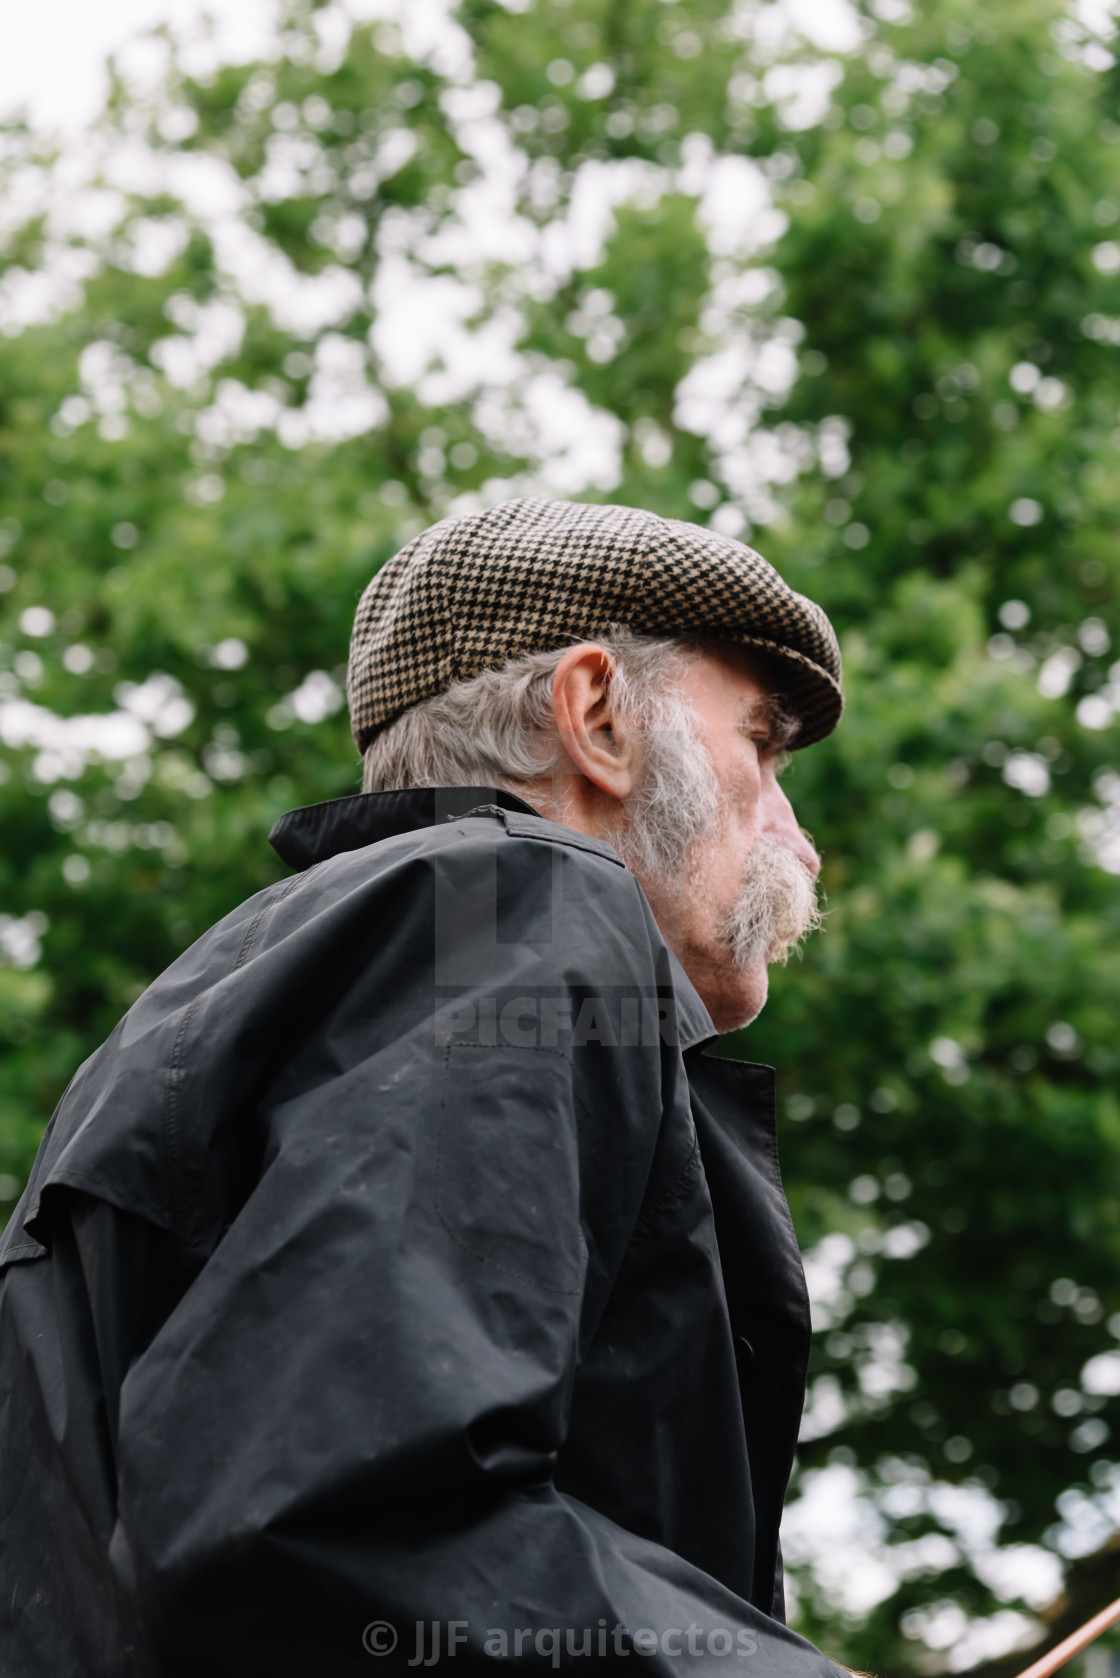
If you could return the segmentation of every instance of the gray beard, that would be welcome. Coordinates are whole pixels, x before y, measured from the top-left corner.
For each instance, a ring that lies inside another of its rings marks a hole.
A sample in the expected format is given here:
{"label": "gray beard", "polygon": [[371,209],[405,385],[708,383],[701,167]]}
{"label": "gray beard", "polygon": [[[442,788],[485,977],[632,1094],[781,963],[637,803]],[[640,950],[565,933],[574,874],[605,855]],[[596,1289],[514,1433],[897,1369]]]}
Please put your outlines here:
{"label": "gray beard", "polygon": [[761,839],[755,843],[743,866],[739,895],[719,930],[737,968],[745,970],[767,963],[784,963],[806,935],[823,925],[814,879],[791,849],[777,841]]}
{"label": "gray beard", "polygon": [[[623,860],[635,873],[647,875],[674,892],[694,892],[697,867],[702,868],[704,847],[724,818],[718,781],[693,716],[682,701],[668,700],[676,708],[670,725],[647,735],[647,772],[643,783],[629,803],[627,828],[614,841]],[[744,862],[737,899],[719,923],[718,932],[736,968],[746,971],[767,963],[784,962],[807,934],[823,927],[815,882],[797,856],[779,841],[759,839]]]}

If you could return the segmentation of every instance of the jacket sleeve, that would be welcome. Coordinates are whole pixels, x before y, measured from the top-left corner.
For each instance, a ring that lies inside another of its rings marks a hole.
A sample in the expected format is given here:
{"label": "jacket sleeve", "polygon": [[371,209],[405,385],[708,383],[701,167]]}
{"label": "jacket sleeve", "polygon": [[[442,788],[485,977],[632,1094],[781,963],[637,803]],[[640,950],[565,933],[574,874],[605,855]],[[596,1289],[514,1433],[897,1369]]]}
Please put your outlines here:
{"label": "jacket sleeve", "polygon": [[594,1654],[664,1675],[751,1656],[766,1678],[821,1678],[838,1670],[807,1643],[668,1551],[633,1535],[555,1487],[553,1469],[562,1448],[588,1299],[598,1286],[602,1234],[584,1214],[586,1162],[603,1154],[573,1093],[571,1060],[547,1048],[433,1042],[417,1029],[304,1091],[295,1073],[275,1095],[260,1180],[210,1258],[122,1383],[119,1410],[120,1513],[111,1551],[120,1580],[138,1603],[146,1637],[169,1673],[300,1675],[319,1672],[394,1672],[454,1656],[457,1672],[488,1671],[503,1657],[542,1671]]}
{"label": "jacket sleeve", "polygon": [[96,1673],[117,1678],[148,1672],[130,1595],[119,1588],[107,1561],[117,1505],[116,1450],[118,1401],[122,1377],[170,1311],[182,1286],[172,1239],[149,1222],[78,1191],[52,1191],[41,1229],[50,1246],[29,1238],[16,1215],[0,1264],[0,1483],[4,1488],[3,1540],[0,1544],[0,1667],[7,1678],[38,1678],[39,1674]]}

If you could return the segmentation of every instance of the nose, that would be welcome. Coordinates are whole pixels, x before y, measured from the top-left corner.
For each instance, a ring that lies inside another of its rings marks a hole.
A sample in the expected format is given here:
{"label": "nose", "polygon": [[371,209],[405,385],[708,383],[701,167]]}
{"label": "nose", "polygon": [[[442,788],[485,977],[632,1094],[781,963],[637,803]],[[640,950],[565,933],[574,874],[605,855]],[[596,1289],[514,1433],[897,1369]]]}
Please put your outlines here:
{"label": "nose", "polygon": [[808,837],[799,826],[791,803],[775,777],[765,791],[762,836],[783,844],[793,851],[815,881],[820,872],[821,859]]}

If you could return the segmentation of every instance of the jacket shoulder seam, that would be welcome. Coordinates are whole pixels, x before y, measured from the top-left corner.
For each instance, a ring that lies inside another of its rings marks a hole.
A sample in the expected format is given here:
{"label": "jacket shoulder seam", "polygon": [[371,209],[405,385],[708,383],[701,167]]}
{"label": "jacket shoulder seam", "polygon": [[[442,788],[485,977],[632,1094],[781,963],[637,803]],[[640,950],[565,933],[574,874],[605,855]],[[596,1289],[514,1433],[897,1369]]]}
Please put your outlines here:
{"label": "jacket shoulder seam", "polygon": [[[525,838],[538,842],[560,845],[595,856],[625,870],[625,865],[611,847],[603,842],[539,817],[531,818],[491,806],[485,808],[500,816],[507,838]],[[550,831],[543,832],[530,825],[534,821],[546,826]]]}
{"label": "jacket shoulder seam", "polygon": [[293,889],[305,879],[310,870],[295,875],[283,884],[282,888],[275,897],[261,905],[251,921],[247,929],[238,955],[231,970],[235,972],[249,959],[260,928],[265,918],[286,899]]}

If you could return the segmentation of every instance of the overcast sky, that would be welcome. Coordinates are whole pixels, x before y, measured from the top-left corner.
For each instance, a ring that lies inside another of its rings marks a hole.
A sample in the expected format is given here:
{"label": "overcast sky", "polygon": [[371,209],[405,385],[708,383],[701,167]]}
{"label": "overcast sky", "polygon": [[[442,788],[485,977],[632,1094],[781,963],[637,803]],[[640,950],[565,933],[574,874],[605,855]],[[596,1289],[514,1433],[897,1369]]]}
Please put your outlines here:
{"label": "overcast sky", "polygon": [[208,8],[202,0],[32,0],[17,4],[10,0],[3,13],[4,50],[0,57],[0,114],[10,115],[23,104],[39,124],[67,127],[79,125],[95,114],[106,92],[104,69],[106,57],[141,30],[168,18],[185,21],[209,9],[221,13],[223,33],[242,37],[248,43],[260,29],[265,9],[260,0],[224,0]]}
{"label": "overcast sky", "polygon": [[[208,12],[219,20],[219,36],[230,57],[255,56],[267,39],[271,0],[21,0],[9,0],[3,19],[4,52],[0,55],[0,116],[10,115],[24,105],[38,124],[73,129],[95,115],[106,93],[105,62],[108,56],[144,30],[168,18],[181,24]],[[846,49],[853,44],[848,0],[780,0],[773,10],[791,18],[825,49]],[[376,0],[360,0],[351,8],[361,14],[381,9]]]}
{"label": "overcast sky", "polygon": [[[249,55],[263,36],[269,0],[117,0],[9,0],[3,20],[4,51],[0,56],[0,115],[8,115],[24,104],[39,123],[72,128],[88,120],[96,111],[105,93],[104,63],[107,56],[143,29],[170,17],[183,22],[208,10],[219,17],[222,35],[236,56]],[[785,0],[785,8],[825,47],[843,46],[846,29],[841,25],[837,40],[830,39],[833,21],[842,25],[846,0]],[[1109,34],[1117,0],[1075,0],[1073,10],[1091,25]]]}

